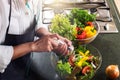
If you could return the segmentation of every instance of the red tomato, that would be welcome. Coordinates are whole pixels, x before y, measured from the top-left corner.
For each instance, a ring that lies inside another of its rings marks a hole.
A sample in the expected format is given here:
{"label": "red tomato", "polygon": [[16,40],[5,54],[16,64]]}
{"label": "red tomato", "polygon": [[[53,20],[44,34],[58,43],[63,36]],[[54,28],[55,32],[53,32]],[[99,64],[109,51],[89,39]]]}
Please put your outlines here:
{"label": "red tomato", "polygon": [[86,73],[90,72],[91,68],[90,66],[85,66],[82,70],[82,74],[86,74]]}
{"label": "red tomato", "polygon": [[92,22],[89,21],[88,23],[87,21],[87,25],[91,26],[92,28],[94,26]]}

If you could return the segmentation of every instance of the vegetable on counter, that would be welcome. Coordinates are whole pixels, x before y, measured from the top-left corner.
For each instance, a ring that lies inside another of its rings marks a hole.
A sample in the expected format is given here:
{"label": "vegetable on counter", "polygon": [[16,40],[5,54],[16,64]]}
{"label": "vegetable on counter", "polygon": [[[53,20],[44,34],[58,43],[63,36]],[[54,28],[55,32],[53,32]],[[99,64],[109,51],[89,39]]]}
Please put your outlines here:
{"label": "vegetable on counter", "polygon": [[107,66],[107,67],[105,71],[106,74],[108,78],[113,79],[113,80],[118,78],[120,74],[119,71],[118,65],[111,65]]}

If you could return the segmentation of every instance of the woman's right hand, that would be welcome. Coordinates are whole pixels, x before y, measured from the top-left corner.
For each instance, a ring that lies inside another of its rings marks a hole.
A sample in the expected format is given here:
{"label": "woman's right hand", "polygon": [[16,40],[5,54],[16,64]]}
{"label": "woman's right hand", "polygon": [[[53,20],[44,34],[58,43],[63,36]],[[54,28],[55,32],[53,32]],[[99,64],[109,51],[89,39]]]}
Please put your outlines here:
{"label": "woman's right hand", "polygon": [[55,42],[53,39],[54,38],[58,38],[54,35],[47,35],[45,36],[44,36],[37,40],[33,42],[32,43],[31,47],[33,52],[49,52],[53,50],[54,48],[55,47],[59,45],[56,43]]}

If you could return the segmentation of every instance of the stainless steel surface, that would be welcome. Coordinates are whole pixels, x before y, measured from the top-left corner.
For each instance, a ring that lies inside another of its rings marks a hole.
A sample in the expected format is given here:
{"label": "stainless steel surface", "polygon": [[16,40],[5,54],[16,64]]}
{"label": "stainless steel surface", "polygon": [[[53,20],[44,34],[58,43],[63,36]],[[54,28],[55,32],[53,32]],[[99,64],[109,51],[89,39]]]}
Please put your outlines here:
{"label": "stainless steel surface", "polygon": [[[115,20],[116,18],[114,16],[118,14],[116,13],[115,15],[113,14],[113,10],[116,10],[112,8],[115,7],[115,4],[114,4],[110,2],[108,1],[110,0],[76,0],[78,2],[74,2],[75,0],[71,0],[71,2],[67,0],[60,0],[60,2],[50,2],[52,3],[46,2],[50,0],[43,0],[42,5],[42,23],[46,26],[47,26],[51,23],[51,19],[55,16],[54,15],[59,13],[64,14],[69,14],[70,10],[74,8],[80,8],[89,10],[91,13],[96,14],[97,14],[97,19],[96,19],[98,23],[100,26],[100,33],[118,33],[118,29],[117,29]],[[111,5],[113,6],[110,6]]]}

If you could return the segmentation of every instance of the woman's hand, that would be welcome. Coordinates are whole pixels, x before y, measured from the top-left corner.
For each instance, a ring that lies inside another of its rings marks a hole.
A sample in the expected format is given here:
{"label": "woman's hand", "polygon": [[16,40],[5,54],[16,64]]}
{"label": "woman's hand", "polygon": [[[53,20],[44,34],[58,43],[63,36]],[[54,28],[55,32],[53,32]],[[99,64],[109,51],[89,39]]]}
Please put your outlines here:
{"label": "woman's hand", "polygon": [[[53,51],[57,54],[66,55],[69,53],[68,46],[69,48],[72,44],[71,41],[67,40],[69,39],[63,38],[64,37],[57,35],[59,34],[53,34],[48,32],[43,29],[39,29],[38,33],[39,31],[39,34],[41,30],[42,37],[39,39],[33,42],[30,42],[15,46],[13,46],[14,50],[13,57],[12,59],[15,59],[24,55],[30,52],[48,52]],[[63,42],[59,44],[55,41],[58,40],[62,41]]]}
{"label": "woman's hand", "polygon": [[17,58],[25,55],[30,52],[49,52],[53,50],[54,48],[58,46],[57,42],[56,44],[55,41],[52,39],[57,38],[56,35],[44,35],[46,36],[42,37],[39,39],[33,42],[24,43],[16,46],[13,46],[14,50],[13,56],[12,59],[16,59]]}
{"label": "woman's hand", "polygon": [[59,43],[58,46],[54,47],[53,51],[58,54],[66,55],[70,52],[69,51],[68,47],[72,46],[72,42],[69,40],[57,34],[52,34],[56,36],[59,41],[62,41],[57,43]]}
{"label": "woman's hand", "polygon": [[[67,55],[69,51],[68,48],[68,47],[72,45],[71,41],[67,40],[69,39],[64,38],[61,36],[57,34],[51,34],[49,35],[45,35],[39,39],[33,42],[32,45],[32,51],[37,52],[48,52],[53,51],[58,54]],[[59,40],[63,43],[58,43],[57,40]]]}
{"label": "woman's hand", "polygon": [[57,35],[46,35],[37,40],[33,42],[31,47],[32,49],[32,51],[37,52],[49,52],[53,50],[55,46],[56,48],[58,45],[59,44],[55,43],[53,39],[58,37],[55,36]]}

